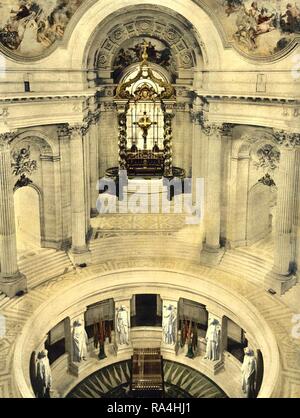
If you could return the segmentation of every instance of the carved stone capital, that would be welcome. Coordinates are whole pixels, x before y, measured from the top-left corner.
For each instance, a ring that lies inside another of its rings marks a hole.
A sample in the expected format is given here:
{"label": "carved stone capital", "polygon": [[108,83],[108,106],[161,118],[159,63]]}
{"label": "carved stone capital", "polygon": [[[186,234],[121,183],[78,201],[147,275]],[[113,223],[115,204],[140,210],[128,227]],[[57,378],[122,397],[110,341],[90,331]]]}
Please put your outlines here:
{"label": "carved stone capital", "polygon": [[99,122],[100,116],[100,111],[98,110],[90,114],[90,123],[94,125],[95,125]]}
{"label": "carved stone capital", "polygon": [[177,103],[175,107],[177,112],[190,112],[190,106],[188,102],[183,102],[181,103]]}
{"label": "carved stone capital", "polygon": [[196,125],[198,125],[202,126],[203,124],[203,112],[199,111],[192,111],[191,114],[191,118],[192,122]]}
{"label": "carved stone capital", "polygon": [[110,101],[111,102],[101,102],[100,107],[100,111],[103,112],[114,112],[116,110],[116,106],[115,103]]}
{"label": "carved stone capital", "polygon": [[17,133],[12,131],[10,132],[0,133],[0,150],[2,150],[9,149],[9,144],[15,137]]}
{"label": "carved stone capital", "polygon": [[223,131],[223,124],[222,124],[203,122],[202,127],[203,132],[208,136],[217,135],[221,135]]}
{"label": "carved stone capital", "polygon": [[202,122],[202,129],[204,133],[208,136],[216,135],[225,136],[229,136],[231,133],[233,126],[232,124],[224,123],[213,123],[205,122],[206,121]]}
{"label": "carved stone capital", "polygon": [[86,133],[88,129],[88,124],[85,122],[80,124],[80,123],[72,125],[69,125],[69,133],[71,136],[76,135],[84,136]]}
{"label": "carved stone capital", "polygon": [[278,145],[282,148],[288,149],[292,149],[296,147],[296,146],[300,146],[300,134],[298,133],[293,133],[285,131],[281,130],[283,131],[274,131],[274,138]]}
{"label": "carved stone capital", "polygon": [[59,138],[63,137],[67,137],[70,136],[70,130],[68,125],[66,124],[61,124],[63,125],[59,125],[57,129],[57,133]]}
{"label": "carved stone capital", "polygon": [[232,130],[234,126],[233,124],[228,123],[224,123],[222,127],[222,135],[225,136],[231,136],[232,134]]}

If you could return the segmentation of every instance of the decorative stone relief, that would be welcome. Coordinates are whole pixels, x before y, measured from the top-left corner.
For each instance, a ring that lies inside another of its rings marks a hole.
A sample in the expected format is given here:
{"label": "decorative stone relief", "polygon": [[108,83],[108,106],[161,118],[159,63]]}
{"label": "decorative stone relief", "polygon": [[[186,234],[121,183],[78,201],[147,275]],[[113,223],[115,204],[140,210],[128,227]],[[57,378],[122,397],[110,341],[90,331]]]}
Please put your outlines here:
{"label": "decorative stone relief", "polygon": [[12,164],[13,174],[19,178],[15,185],[15,189],[16,188],[24,187],[32,183],[32,182],[28,176],[32,174],[33,172],[37,170],[37,163],[35,160],[31,160],[30,155],[30,147],[28,144],[27,148],[22,148],[18,151],[13,151],[12,156],[13,161]]}
{"label": "decorative stone relief", "polygon": [[300,144],[300,134],[298,133],[293,133],[285,131],[275,131],[274,134],[274,138],[277,143],[281,146],[285,148],[293,148],[297,145],[298,147]]}
{"label": "decorative stone relief", "polygon": [[279,163],[280,159],[280,153],[276,147],[270,144],[265,144],[258,150],[255,157],[256,157],[253,162],[254,166],[258,168],[266,169],[268,171],[273,171],[278,168]]}
{"label": "decorative stone relief", "polygon": [[105,40],[100,43],[100,49],[97,51],[95,61],[98,69],[108,69],[113,67],[114,71],[126,68],[130,64],[140,61],[142,49],[141,46],[145,40],[151,44],[151,48],[149,51],[149,61],[156,63],[168,69],[176,72],[178,65],[185,69],[194,68],[195,62],[192,52],[196,43],[194,37],[182,24],[169,16],[165,20],[160,17],[156,17],[156,12],[154,16],[148,15],[142,18],[136,16],[129,22],[116,23],[113,29],[107,33]]}

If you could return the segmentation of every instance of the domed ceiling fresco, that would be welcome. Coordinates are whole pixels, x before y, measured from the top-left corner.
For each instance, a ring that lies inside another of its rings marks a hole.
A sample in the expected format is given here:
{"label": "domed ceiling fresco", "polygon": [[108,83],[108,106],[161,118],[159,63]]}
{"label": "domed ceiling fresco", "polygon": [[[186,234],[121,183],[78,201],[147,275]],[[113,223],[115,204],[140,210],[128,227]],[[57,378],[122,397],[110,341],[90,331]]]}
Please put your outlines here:
{"label": "domed ceiling fresco", "polygon": [[21,57],[35,57],[41,55],[53,44],[58,40],[63,38],[67,25],[76,11],[85,0],[0,0],[0,41],[3,46],[17,55]]}
{"label": "domed ceiling fresco", "polygon": [[[294,0],[290,3],[282,0],[260,0],[256,1],[248,0],[193,0],[209,14],[217,27],[225,43],[233,46],[241,52],[253,58],[267,58],[287,50],[293,45],[295,40],[300,34],[300,6]],[[85,0],[0,0],[0,46],[3,51],[17,58],[40,58],[47,53],[49,48],[58,41],[63,39],[68,26],[78,8],[85,9]]]}

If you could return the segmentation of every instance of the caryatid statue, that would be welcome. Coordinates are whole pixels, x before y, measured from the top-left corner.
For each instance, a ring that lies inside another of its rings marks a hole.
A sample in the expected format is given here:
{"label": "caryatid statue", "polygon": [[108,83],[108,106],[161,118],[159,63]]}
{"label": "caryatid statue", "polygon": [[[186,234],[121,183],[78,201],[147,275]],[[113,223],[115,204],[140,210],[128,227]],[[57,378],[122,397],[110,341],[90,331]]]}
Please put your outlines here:
{"label": "caryatid statue", "polygon": [[36,390],[36,394],[38,398],[50,398],[50,391],[52,384],[52,377],[50,365],[48,357],[48,350],[43,350],[38,354],[36,364],[36,380],[35,384]]}
{"label": "caryatid statue", "polygon": [[242,389],[243,391],[247,396],[249,398],[253,397],[255,394],[255,388],[257,369],[257,365],[254,353],[252,349],[248,348],[245,349],[245,354],[242,366]]}
{"label": "caryatid statue", "polygon": [[82,360],[86,360],[87,352],[87,347],[88,337],[84,327],[81,321],[80,320],[76,320],[73,325],[73,332],[72,336],[73,344],[73,361],[76,362],[81,362]]}
{"label": "caryatid statue", "polygon": [[170,304],[169,306],[164,306],[163,315],[163,333],[164,343],[170,345],[174,345],[176,342],[176,337],[177,331],[176,327],[177,321],[177,310],[176,306]]}
{"label": "caryatid statue", "polygon": [[128,345],[129,343],[129,322],[128,313],[125,306],[122,305],[121,307],[117,308],[116,317],[116,328],[119,340],[119,344],[122,345]]}
{"label": "caryatid statue", "polygon": [[213,319],[208,327],[206,335],[206,339],[207,343],[206,348],[206,353],[205,358],[211,360],[211,361],[215,361],[219,360],[220,356],[220,349],[221,331],[221,327],[219,321],[215,319]]}

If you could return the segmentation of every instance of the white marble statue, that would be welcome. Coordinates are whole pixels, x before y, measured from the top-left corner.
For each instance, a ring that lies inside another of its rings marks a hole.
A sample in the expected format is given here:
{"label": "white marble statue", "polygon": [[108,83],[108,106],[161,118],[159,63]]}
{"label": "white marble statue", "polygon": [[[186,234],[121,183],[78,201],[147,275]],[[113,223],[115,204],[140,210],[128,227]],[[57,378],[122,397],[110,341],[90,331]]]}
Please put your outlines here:
{"label": "white marble statue", "polygon": [[74,322],[73,327],[73,332],[72,336],[73,342],[73,358],[74,362],[81,362],[82,360],[86,360],[87,352],[87,347],[88,337],[84,327],[81,321],[79,320],[78,320]]}
{"label": "white marble statue", "polygon": [[243,392],[247,395],[248,398],[254,396],[255,394],[255,387],[257,367],[256,361],[254,353],[250,348],[246,348],[245,350],[245,354],[242,366],[242,388]]}
{"label": "white marble statue", "polygon": [[36,364],[36,390],[38,398],[50,398],[50,391],[52,384],[52,377],[51,370],[48,357],[48,350],[43,350],[38,354]]}
{"label": "white marble statue", "polygon": [[163,335],[164,343],[170,345],[174,345],[176,342],[176,330],[177,314],[177,310],[176,306],[172,305],[168,305],[170,306],[164,306],[163,313]]}
{"label": "white marble statue", "polygon": [[206,335],[206,343],[207,341],[206,349],[206,353],[205,358],[210,360],[215,361],[219,360],[220,356],[220,345],[221,331],[221,327],[219,321],[215,319],[213,319],[208,327]]}
{"label": "white marble statue", "polygon": [[128,313],[125,306],[121,306],[121,307],[117,309],[116,316],[116,328],[119,340],[119,344],[122,345],[129,344],[129,326]]}

